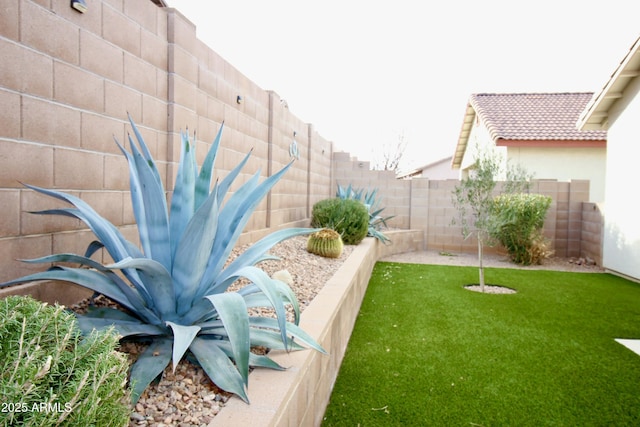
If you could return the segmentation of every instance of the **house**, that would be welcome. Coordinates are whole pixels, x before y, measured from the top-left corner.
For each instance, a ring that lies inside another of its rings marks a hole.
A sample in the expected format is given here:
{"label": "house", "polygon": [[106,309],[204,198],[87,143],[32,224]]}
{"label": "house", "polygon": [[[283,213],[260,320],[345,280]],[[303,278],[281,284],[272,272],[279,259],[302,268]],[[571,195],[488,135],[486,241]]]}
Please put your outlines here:
{"label": "house", "polygon": [[607,130],[580,130],[575,126],[578,117],[592,97],[594,93],[507,93],[497,94],[472,94],[467,105],[460,134],[452,161],[452,169],[460,169],[460,176],[464,178],[475,161],[475,150],[490,148],[501,154],[504,160],[520,164],[537,179],[555,179],[559,181],[580,180],[590,180],[589,201],[600,202],[604,199],[604,189]]}
{"label": "house", "polygon": [[607,130],[608,135],[604,215],[603,248],[603,266],[608,269],[640,281],[640,223],[637,210],[640,206],[637,184],[638,179],[634,171],[637,166],[640,141],[640,38],[638,38],[600,92],[596,93],[580,115],[577,126],[581,129]]}
{"label": "house", "polygon": [[428,164],[427,164],[399,174],[397,176],[398,179],[409,179],[415,177],[427,178],[431,180],[436,180],[457,179],[459,174],[454,170],[451,167],[452,156],[450,156]]}

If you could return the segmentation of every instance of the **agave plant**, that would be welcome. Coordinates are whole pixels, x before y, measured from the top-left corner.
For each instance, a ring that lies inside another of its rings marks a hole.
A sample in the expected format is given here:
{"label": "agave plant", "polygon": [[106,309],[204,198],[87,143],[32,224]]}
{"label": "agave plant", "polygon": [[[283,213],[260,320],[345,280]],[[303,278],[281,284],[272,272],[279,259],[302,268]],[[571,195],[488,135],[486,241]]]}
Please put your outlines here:
{"label": "agave plant", "polygon": [[[85,315],[77,316],[82,332],[114,326],[123,338],[151,341],[130,370],[133,402],[172,361],[174,370],[185,355],[195,360],[217,386],[238,396],[248,403],[247,389],[249,366],[284,369],[267,356],[257,355],[250,351],[251,346],[262,346],[274,349],[303,349],[302,345],[325,352],[314,340],[299,327],[299,305],[291,288],[281,281],[271,278],[255,264],[272,257],[266,252],[281,240],[316,231],[304,228],[284,229],[271,234],[252,245],[231,262],[227,262],[239,236],[257,205],[292,164],[287,164],[283,169],[259,183],[259,171],[230,195],[228,190],[246,163],[251,153],[223,179],[212,186],[213,167],[222,132],[221,127],[199,171],[196,163],[194,146],[187,133],[182,133],[181,157],[170,206],[156,165],[133,120],[129,117],[137,143],[129,136],[130,152],[116,140],[129,165],[131,196],[141,248],[126,240],[117,228],[79,198],[62,192],[26,185],[31,189],[69,203],[74,207],[35,212],[73,217],[82,220],[98,238],[89,245],[84,255],[63,253],[25,261],[32,263],[55,263],[49,270],[29,275],[4,283],[0,287],[29,281],[56,280],[72,282],[101,294],[120,304],[127,312],[113,308],[94,308]],[[272,307],[277,318],[249,316],[248,307]],[[104,265],[90,258],[98,250],[103,248],[108,252],[114,263]],[[240,278],[246,278],[249,284],[234,292],[226,292],[229,286]],[[293,307],[293,321],[287,321],[285,305]],[[70,262],[81,267],[69,267]]]}
{"label": "agave plant", "polygon": [[386,222],[395,216],[382,217],[380,214],[385,208],[379,208],[380,200],[376,198],[377,193],[377,189],[370,191],[364,192],[364,189],[353,189],[350,183],[346,188],[339,185],[335,196],[342,199],[354,199],[363,203],[369,212],[369,223],[368,236],[373,237],[385,244],[390,243],[390,239],[381,231],[382,227],[388,227]]}

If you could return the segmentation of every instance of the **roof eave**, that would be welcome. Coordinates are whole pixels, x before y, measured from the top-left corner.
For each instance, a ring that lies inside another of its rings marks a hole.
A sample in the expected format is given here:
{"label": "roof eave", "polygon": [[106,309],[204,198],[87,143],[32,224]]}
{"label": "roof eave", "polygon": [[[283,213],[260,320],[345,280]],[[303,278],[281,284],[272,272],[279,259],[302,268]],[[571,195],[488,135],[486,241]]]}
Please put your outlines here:
{"label": "roof eave", "polygon": [[471,103],[468,103],[466,108],[464,117],[455,151],[452,157],[451,166],[452,169],[460,169],[468,143],[468,140],[475,121],[476,113]]}
{"label": "roof eave", "polygon": [[496,140],[496,146],[503,147],[511,147],[520,148],[524,147],[529,148],[598,148],[606,148],[607,140],[605,139],[540,139],[532,140],[500,138]]}
{"label": "roof eave", "polygon": [[594,95],[581,114],[577,123],[578,130],[589,130],[608,129],[609,123],[609,110],[623,95],[624,90],[632,79],[640,76],[640,36],[632,46],[629,51],[600,92]]}

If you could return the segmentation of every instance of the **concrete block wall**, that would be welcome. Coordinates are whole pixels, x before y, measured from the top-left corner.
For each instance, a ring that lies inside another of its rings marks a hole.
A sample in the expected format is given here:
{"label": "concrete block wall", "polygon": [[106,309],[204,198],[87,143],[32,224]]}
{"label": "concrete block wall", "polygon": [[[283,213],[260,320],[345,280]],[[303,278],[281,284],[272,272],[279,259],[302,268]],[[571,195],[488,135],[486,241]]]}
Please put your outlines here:
{"label": "concrete block wall", "polygon": [[[336,182],[343,186],[350,184],[358,188],[378,188],[385,215],[394,214],[399,215],[390,222],[390,226],[402,229],[424,230],[426,245],[425,249],[452,252],[477,252],[477,240],[473,235],[464,240],[461,226],[457,221],[458,213],[452,202],[452,193],[459,181],[455,180],[430,180],[423,178],[408,180],[399,180],[385,172],[368,170],[368,162],[361,161],[344,152],[334,153],[333,172]],[[589,180],[575,180],[564,182],[553,180],[534,180],[530,192],[551,196],[552,200],[545,222],[543,232],[550,241],[556,257],[589,257],[601,263],[602,228],[601,217],[596,213],[592,213],[593,205],[588,203],[589,193]],[[498,246],[485,246],[484,251],[490,253],[505,253],[505,249]]]}
{"label": "concrete block wall", "polygon": [[161,174],[166,175],[167,60],[160,52],[167,51],[167,20],[165,12],[150,2],[92,2],[86,14],[80,14],[71,9],[67,0],[33,1],[0,0],[0,9],[0,99],[3,113],[0,117],[0,199],[8,214],[0,223],[0,281],[43,268],[15,262],[15,258],[31,258],[62,250],[78,250],[82,253],[93,237],[79,221],[63,218],[33,216],[27,212],[65,206],[24,188],[21,182],[67,191],[94,205],[99,212],[120,228],[132,224],[132,214],[128,202],[127,165],[112,138],[125,141],[127,111],[141,126],[141,130],[159,164]]}
{"label": "concrete block wall", "polygon": [[584,258],[589,258],[594,261],[597,265],[602,265],[603,236],[604,228],[604,218],[602,208],[599,204],[590,202],[582,204],[582,218],[581,241],[581,252],[580,256]]}
{"label": "concrete block wall", "polygon": [[411,187],[411,181],[396,179],[393,171],[371,171],[369,161],[361,161],[356,158],[352,158],[348,152],[335,152],[333,158],[332,172],[333,170],[331,197],[335,197],[338,185],[345,187],[351,184],[352,188],[363,189],[367,191],[378,190],[377,197],[380,202],[380,206],[385,208],[381,215],[386,216],[395,216],[388,222],[388,226],[403,229],[408,229],[410,225]]}
{"label": "concrete block wall", "polygon": [[276,93],[260,88],[196,37],[196,27],[175,9],[157,7],[152,1],[92,0],[83,15],[71,9],[68,0],[0,0],[0,109],[0,203],[7,208],[0,222],[0,281],[43,269],[14,261],[18,258],[32,258],[60,251],[82,251],[93,237],[82,223],[64,218],[34,217],[26,212],[63,206],[22,187],[21,182],[67,191],[90,203],[135,242],[137,238],[130,201],[127,163],[112,138],[124,143],[131,131],[126,114],[131,114],[155,158],[167,190],[172,189],[180,155],[181,131],[196,132],[197,154],[200,164],[223,121],[224,131],[216,165],[216,178],[223,177],[252,150],[251,156],[238,180],[241,184],[259,170],[261,181],[289,162],[289,147],[295,135],[301,157],[258,207],[239,243],[248,243],[268,233],[273,228],[307,225],[310,208],[315,201],[330,196],[332,143],[294,115]]}

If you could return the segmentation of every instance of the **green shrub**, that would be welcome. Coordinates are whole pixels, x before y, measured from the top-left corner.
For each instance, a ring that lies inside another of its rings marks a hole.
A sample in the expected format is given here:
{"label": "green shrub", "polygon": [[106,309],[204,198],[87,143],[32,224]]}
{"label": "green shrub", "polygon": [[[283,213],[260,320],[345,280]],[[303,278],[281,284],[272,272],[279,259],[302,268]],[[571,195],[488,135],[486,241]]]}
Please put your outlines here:
{"label": "green shrub", "polygon": [[128,423],[130,411],[128,395],[125,386],[127,379],[128,362],[125,355],[115,351],[119,338],[111,329],[92,333],[83,339],[73,315],[60,306],[49,306],[30,297],[11,296],[0,301],[0,365],[1,369],[0,392],[2,396],[2,406],[0,413],[0,425],[124,426]]}
{"label": "green shrub", "polygon": [[368,210],[369,216],[368,236],[373,237],[385,244],[390,243],[390,239],[381,231],[383,227],[387,227],[386,221],[392,219],[393,215],[385,217],[380,215],[385,208],[380,208],[380,199],[377,198],[377,189],[364,191],[363,189],[355,189],[349,184],[345,189],[339,185],[338,186],[336,197],[343,199],[353,199],[364,203]]}
{"label": "green shrub", "polygon": [[338,232],[341,236],[344,244],[353,245],[359,244],[367,235],[369,226],[369,214],[367,209],[362,202],[352,199],[347,199],[333,198],[319,201],[313,206],[312,215],[311,226],[319,228],[329,228]]}
{"label": "green shrub", "polygon": [[[47,210],[37,213],[76,217],[85,223],[97,237],[82,255],[63,253],[26,261],[32,263],[57,264],[54,268],[3,283],[0,287],[38,280],[60,280],[75,283],[105,296],[126,308],[127,312],[111,307],[96,308],[77,318],[79,327],[85,334],[113,326],[122,337],[151,343],[131,366],[132,402],[136,401],[149,384],[172,363],[174,368],[185,356],[194,358],[216,385],[248,402],[247,390],[249,366],[284,369],[268,356],[251,353],[251,346],[264,346],[272,349],[297,350],[308,346],[324,353],[322,347],[298,326],[300,310],[295,294],[285,283],[270,277],[255,265],[270,257],[266,252],[283,239],[316,231],[308,228],[282,229],[263,237],[231,262],[227,262],[239,237],[259,203],[290,167],[294,160],[261,182],[259,169],[229,196],[228,191],[249,159],[251,152],[226,176],[213,183],[214,164],[222,133],[221,127],[200,169],[196,165],[195,145],[188,134],[182,134],[181,154],[170,205],[157,165],[134,122],[129,118],[137,143],[129,136],[129,151],[116,141],[128,163],[133,211],[136,221],[140,246],[130,241],[112,224],[79,197],[64,192],[27,185],[31,189],[68,203],[74,207]],[[267,307],[275,309],[276,317],[249,316],[248,307]],[[113,263],[102,264],[90,257],[99,249],[105,249]],[[251,282],[237,292],[226,292],[231,284],[244,277]],[[293,309],[293,322],[287,319],[287,305]],[[81,266],[68,268],[69,263]]]}
{"label": "green shrub", "polygon": [[492,213],[496,226],[491,235],[506,248],[513,262],[524,265],[539,264],[541,260],[549,256],[551,252],[548,247],[548,243],[542,232],[545,217],[552,201],[551,197],[538,194],[529,194],[519,193],[515,194],[505,194],[497,196],[493,199]]}

